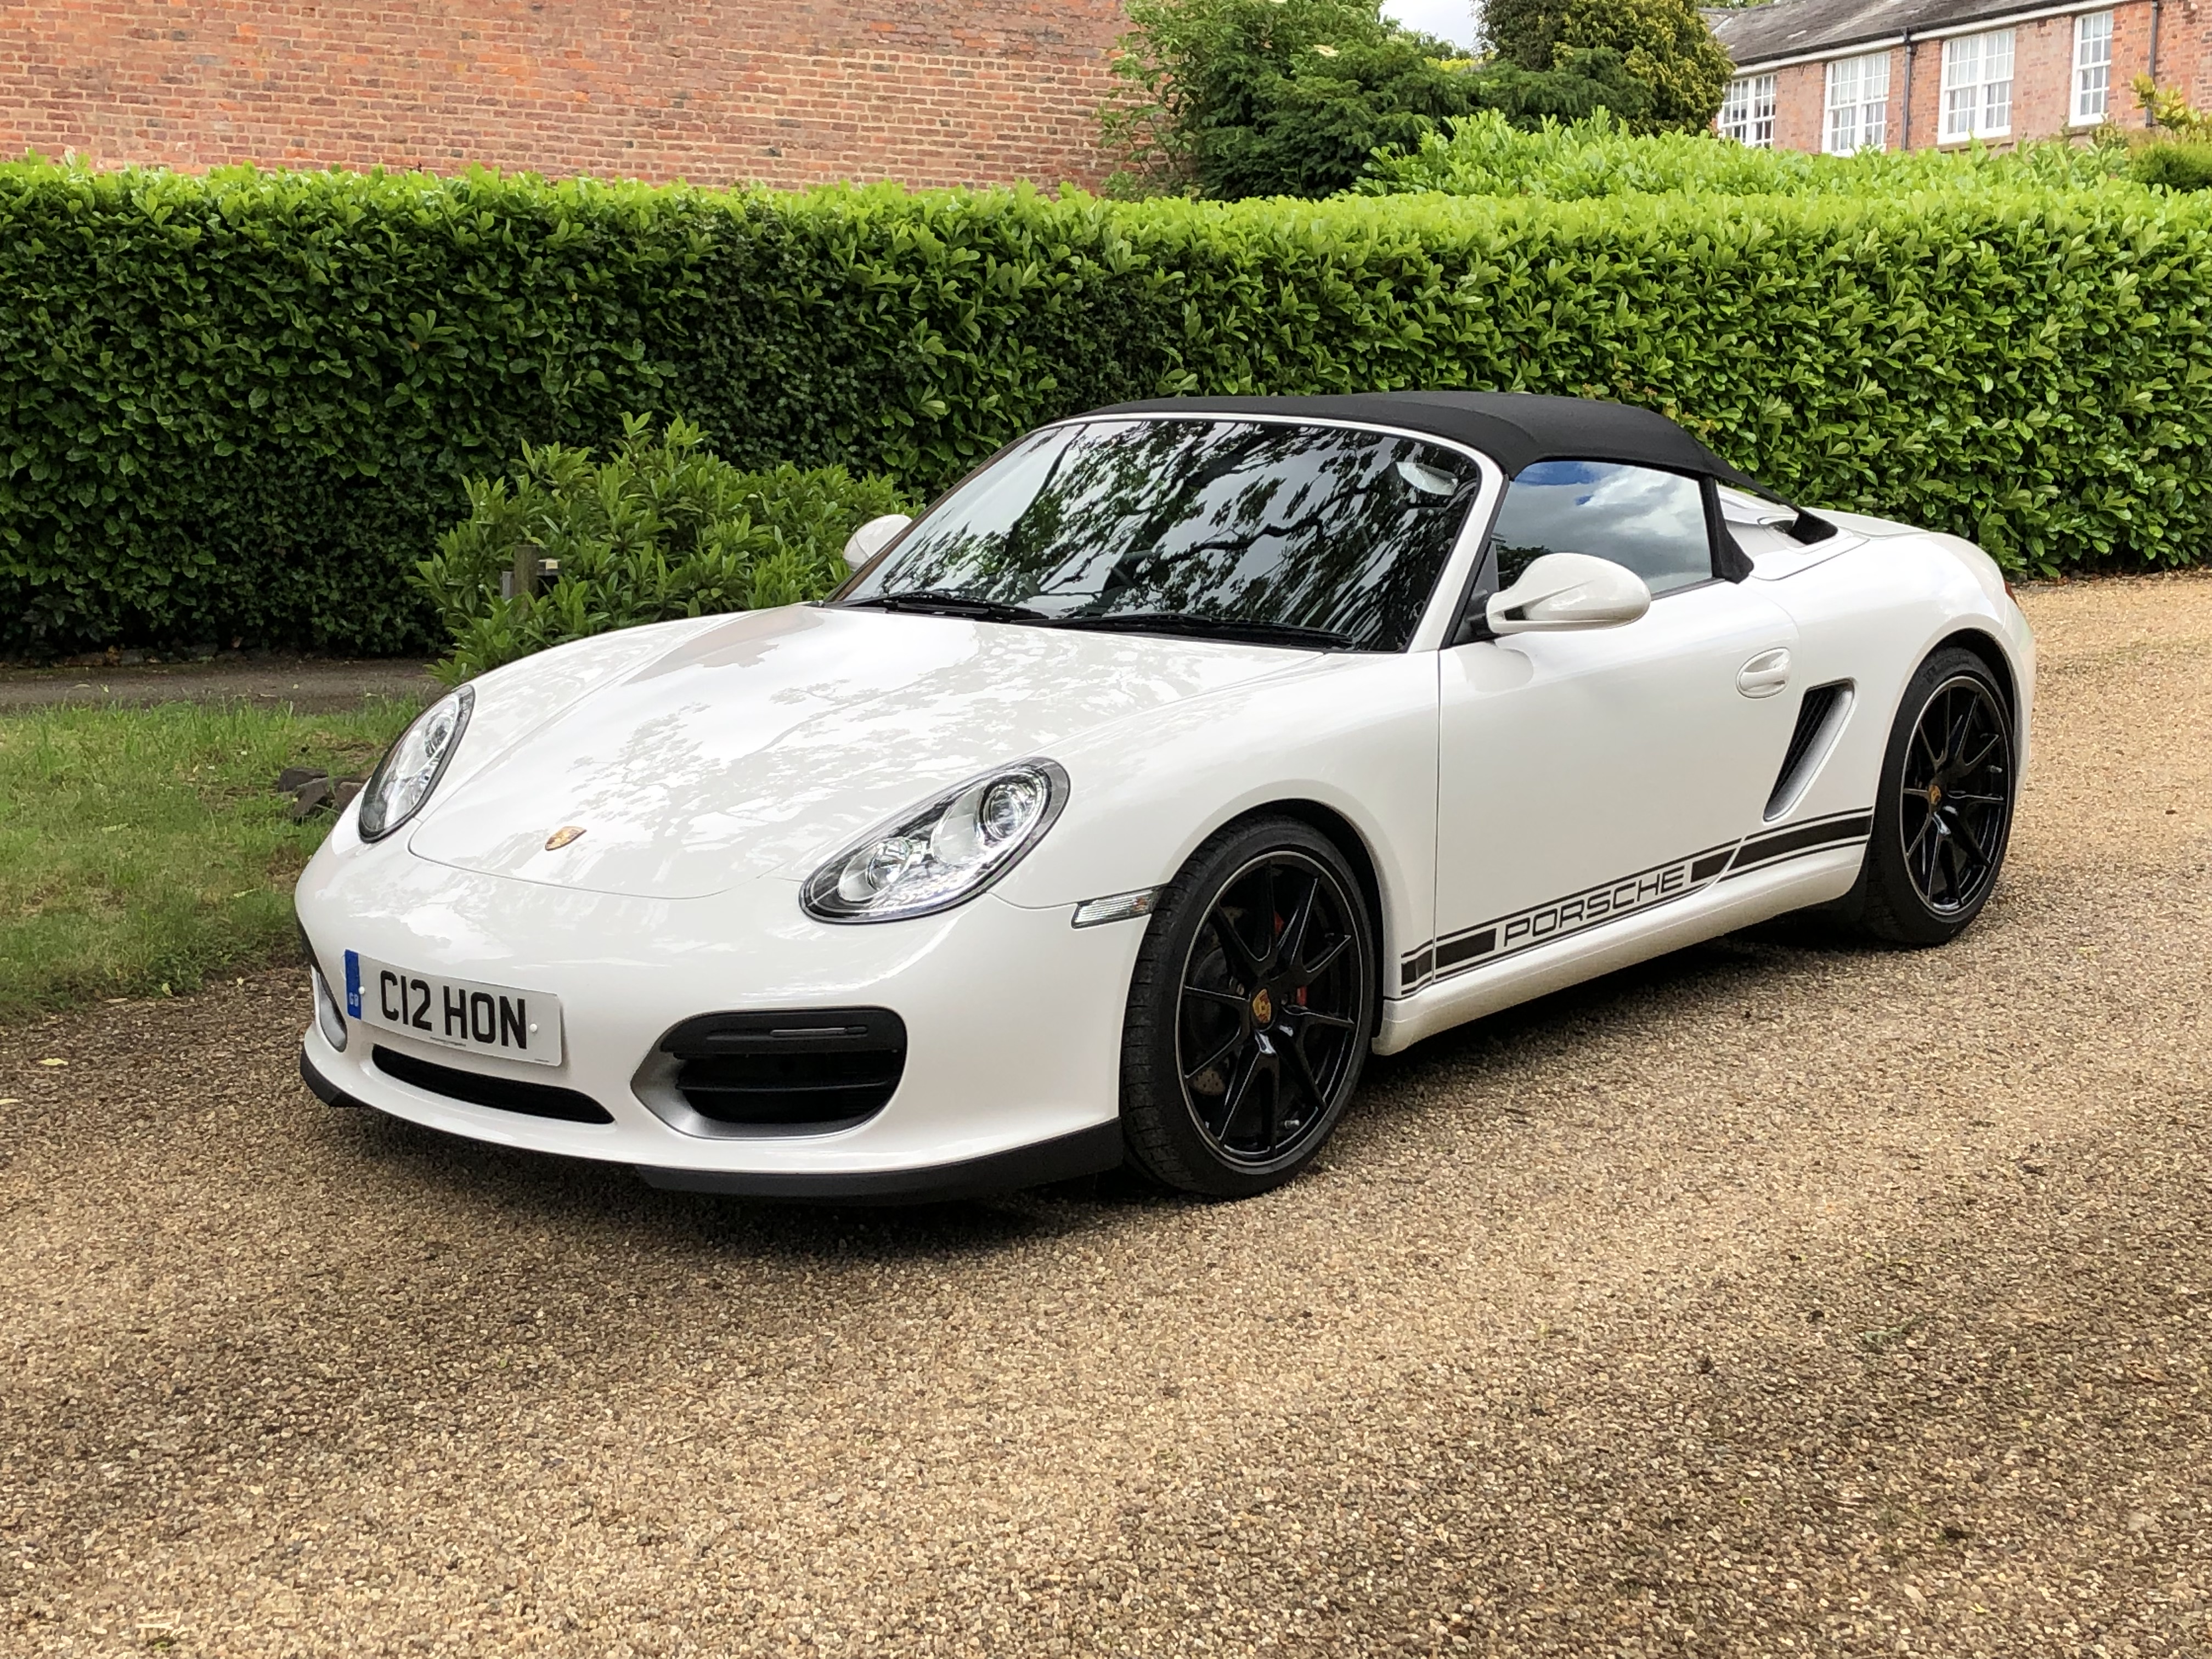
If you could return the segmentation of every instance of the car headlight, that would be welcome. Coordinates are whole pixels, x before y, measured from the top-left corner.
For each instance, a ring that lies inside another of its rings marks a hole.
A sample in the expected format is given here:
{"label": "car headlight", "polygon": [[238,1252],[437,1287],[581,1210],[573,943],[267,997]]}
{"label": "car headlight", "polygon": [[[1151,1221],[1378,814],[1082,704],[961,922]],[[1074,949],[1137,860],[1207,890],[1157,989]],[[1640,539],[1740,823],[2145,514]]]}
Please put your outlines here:
{"label": "car headlight", "polygon": [[417,719],[385,755],[362,792],[358,830],[364,841],[375,841],[396,830],[418,811],[435,787],[465,731],[474,702],[474,689],[465,685],[438,702]]}
{"label": "car headlight", "polygon": [[956,787],[845,848],[809,878],[801,893],[804,907],[819,920],[846,922],[885,921],[927,915],[957,906],[985,890],[1013,866],[1046,833],[1066,804],[1069,785],[1065,769],[1049,760],[1032,759],[1002,767]]}

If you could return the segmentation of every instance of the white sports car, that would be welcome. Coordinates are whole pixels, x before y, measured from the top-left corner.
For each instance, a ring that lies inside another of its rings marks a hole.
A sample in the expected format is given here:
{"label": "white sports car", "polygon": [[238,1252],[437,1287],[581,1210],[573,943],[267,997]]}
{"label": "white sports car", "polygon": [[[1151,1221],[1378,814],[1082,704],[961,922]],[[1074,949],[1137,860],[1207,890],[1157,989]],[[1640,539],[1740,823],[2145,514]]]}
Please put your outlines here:
{"label": "white sports car", "polygon": [[2029,630],[1992,561],[1956,537],[1781,503],[1657,414],[1601,403],[1519,395],[1189,398],[1121,405],[1047,426],[1006,448],[915,520],[878,520],[854,538],[852,580],[827,602],[667,623],[588,639],[489,673],[429,708],[388,754],[297,885],[316,998],[301,1069],[318,1095],[483,1140],[634,1165],[657,1186],[757,1195],[885,1200],[1005,1189],[1132,1164],[1175,1188],[1232,1197],[1282,1182],[1314,1156],[1353,1095],[1364,1057],[1674,947],[1813,906],[1886,941],[1940,944],[1973,919],[1996,879],[2024,763],[2034,661]]}

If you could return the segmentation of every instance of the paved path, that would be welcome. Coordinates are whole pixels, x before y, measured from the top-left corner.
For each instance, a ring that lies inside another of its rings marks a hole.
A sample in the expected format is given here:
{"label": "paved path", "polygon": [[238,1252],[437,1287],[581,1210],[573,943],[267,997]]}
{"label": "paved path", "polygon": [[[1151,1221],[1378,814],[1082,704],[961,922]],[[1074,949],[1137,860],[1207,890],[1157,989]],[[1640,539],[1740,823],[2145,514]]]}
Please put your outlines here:
{"label": "paved path", "polygon": [[429,678],[425,662],[408,659],[348,659],[281,657],[254,660],[227,655],[210,661],[94,668],[33,668],[0,666],[0,714],[62,703],[143,706],[180,701],[205,702],[238,700],[274,707],[287,705],[300,712],[331,712],[357,708],[372,696],[426,699],[441,689]]}
{"label": "paved path", "polygon": [[1871,953],[1738,937],[1542,1003],[1379,1065],[1322,1170],[1266,1200],[1207,1208],[1105,1183],[933,1212],[819,1213],[651,1193],[624,1174],[507,1154],[312,1103],[292,1071],[306,999],[291,974],[1,1035],[0,1281],[0,1650],[11,1654],[656,1656],[933,1654],[2178,1655],[2212,1640],[2212,580],[2085,585],[2031,596],[2046,654],[2039,762],[2000,897],[1969,936],[1941,953]]}

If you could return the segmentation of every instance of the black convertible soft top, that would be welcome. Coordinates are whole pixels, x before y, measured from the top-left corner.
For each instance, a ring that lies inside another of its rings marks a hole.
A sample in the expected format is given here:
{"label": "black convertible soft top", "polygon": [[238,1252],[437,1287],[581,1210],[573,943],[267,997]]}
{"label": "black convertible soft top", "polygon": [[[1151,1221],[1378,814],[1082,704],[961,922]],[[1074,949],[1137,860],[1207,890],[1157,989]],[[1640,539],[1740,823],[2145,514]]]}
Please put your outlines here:
{"label": "black convertible soft top", "polygon": [[1091,412],[1103,416],[1137,415],[1299,416],[1387,425],[1461,442],[1491,456],[1509,478],[1541,460],[1615,461],[1705,476],[1773,498],[1770,490],[1735,470],[1669,419],[1651,410],[1606,401],[1533,394],[1449,391],[1403,391],[1340,395],[1173,398],[1121,404]]}

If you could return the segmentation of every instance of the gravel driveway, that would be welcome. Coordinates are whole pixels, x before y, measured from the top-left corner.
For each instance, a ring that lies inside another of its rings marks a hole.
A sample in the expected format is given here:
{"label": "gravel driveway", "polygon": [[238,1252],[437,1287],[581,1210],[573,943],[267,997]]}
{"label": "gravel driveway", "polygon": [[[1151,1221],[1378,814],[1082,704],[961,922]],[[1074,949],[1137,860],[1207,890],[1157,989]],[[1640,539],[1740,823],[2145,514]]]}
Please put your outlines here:
{"label": "gravel driveway", "polygon": [[1000,1202],[913,1212],[803,1212],[649,1192],[627,1176],[499,1152],[313,1103],[292,1069],[307,1000],[293,973],[1,1034],[0,1650],[20,1655],[1401,1653],[2167,1655],[2212,1649],[2212,582],[2172,577],[2040,589],[2029,601],[2045,653],[2038,761],[2003,887],[1981,924],[1947,951],[1893,955],[1740,936],[1513,1012],[1381,1064],[1318,1172],[1269,1199],[1215,1208],[1156,1199],[1115,1179]]}

